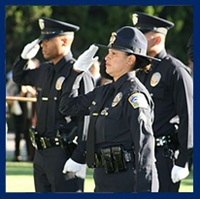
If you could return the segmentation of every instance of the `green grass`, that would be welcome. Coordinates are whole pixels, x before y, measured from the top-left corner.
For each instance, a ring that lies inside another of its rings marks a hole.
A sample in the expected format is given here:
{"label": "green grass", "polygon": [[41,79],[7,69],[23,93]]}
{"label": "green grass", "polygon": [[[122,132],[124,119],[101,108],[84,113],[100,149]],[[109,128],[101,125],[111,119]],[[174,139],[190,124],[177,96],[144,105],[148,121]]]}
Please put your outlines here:
{"label": "green grass", "polygon": [[[6,192],[34,192],[33,169],[32,163],[24,162],[6,162]],[[182,181],[180,189],[180,192],[193,192],[193,174],[191,171],[191,173],[187,178]],[[93,170],[92,169],[88,169],[84,188],[85,186],[84,192],[93,192],[94,188],[93,174]]]}

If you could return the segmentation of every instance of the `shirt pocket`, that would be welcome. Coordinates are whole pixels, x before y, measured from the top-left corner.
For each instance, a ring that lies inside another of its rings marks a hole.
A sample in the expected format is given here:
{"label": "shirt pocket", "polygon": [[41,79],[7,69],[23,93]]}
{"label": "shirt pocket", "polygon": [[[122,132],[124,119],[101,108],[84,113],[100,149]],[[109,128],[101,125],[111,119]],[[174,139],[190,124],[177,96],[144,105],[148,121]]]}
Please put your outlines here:
{"label": "shirt pocket", "polygon": [[114,107],[110,107],[108,111],[108,115],[107,118],[109,119],[116,120],[120,120],[120,119],[122,116],[122,108],[123,110],[122,104],[118,104],[118,105]]}

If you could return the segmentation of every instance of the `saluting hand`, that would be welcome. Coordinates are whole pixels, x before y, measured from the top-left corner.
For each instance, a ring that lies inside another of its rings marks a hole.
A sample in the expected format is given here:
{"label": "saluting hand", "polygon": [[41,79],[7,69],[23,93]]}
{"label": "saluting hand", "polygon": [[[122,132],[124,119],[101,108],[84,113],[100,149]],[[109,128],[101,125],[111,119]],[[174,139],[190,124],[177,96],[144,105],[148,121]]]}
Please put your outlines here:
{"label": "saluting hand", "polygon": [[98,56],[97,56],[94,58],[93,58],[97,51],[98,51],[99,47],[98,47],[93,44],[94,45],[91,45],[89,49],[88,49],[78,57],[78,58],[74,65],[73,69],[78,72],[81,71],[86,71],[90,68],[92,64],[96,62],[98,60]]}
{"label": "saluting hand", "polygon": [[39,41],[40,43],[40,39],[35,39],[35,40],[25,46],[21,54],[21,57],[24,59],[28,59],[26,60],[34,58],[38,52],[40,48]]}

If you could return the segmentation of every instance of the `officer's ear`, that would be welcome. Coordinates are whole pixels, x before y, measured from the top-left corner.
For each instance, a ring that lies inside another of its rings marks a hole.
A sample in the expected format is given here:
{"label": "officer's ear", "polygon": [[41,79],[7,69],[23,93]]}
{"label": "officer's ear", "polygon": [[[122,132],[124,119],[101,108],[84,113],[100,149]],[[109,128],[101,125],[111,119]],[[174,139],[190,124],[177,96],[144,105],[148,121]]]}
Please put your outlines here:
{"label": "officer's ear", "polygon": [[63,46],[67,46],[67,38],[65,37],[61,37],[62,45]]}
{"label": "officer's ear", "polygon": [[129,65],[133,65],[136,61],[136,56],[132,54],[130,55],[128,55],[127,60],[127,62]]}
{"label": "officer's ear", "polygon": [[160,34],[156,34],[156,37],[154,38],[155,40],[155,45],[159,45],[161,43],[162,39],[161,35]]}

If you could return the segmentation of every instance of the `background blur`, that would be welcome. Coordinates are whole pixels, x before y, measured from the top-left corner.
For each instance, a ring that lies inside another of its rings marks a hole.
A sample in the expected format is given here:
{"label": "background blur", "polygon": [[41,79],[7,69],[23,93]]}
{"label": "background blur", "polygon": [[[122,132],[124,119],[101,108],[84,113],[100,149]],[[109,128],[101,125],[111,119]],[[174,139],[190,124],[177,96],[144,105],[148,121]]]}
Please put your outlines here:
{"label": "background blur", "polygon": [[[167,38],[166,48],[168,51],[187,65],[187,55],[186,50],[187,42],[193,30],[193,10],[192,6],[117,6],[88,6],[82,5],[84,6],[6,6],[6,72],[11,69],[15,59],[22,52],[23,46],[40,36],[40,30],[38,24],[38,19],[42,16],[48,17],[59,20],[75,24],[81,27],[80,29],[76,34],[72,49],[73,53],[76,58],[93,43],[108,44],[111,32],[115,31],[125,25],[132,25],[132,21],[131,16],[134,11],[138,11],[143,12],[164,18],[174,23],[175,27],[169,31]],[[38,53],[37,58],[41,61],[43,61],[42,53]],[[98,52],[99,57],[104,56],[102,50]]]}

